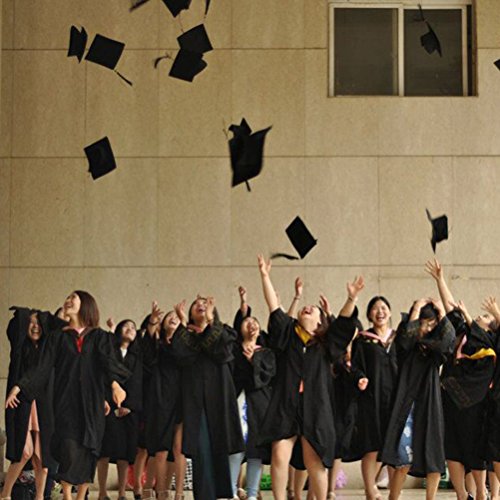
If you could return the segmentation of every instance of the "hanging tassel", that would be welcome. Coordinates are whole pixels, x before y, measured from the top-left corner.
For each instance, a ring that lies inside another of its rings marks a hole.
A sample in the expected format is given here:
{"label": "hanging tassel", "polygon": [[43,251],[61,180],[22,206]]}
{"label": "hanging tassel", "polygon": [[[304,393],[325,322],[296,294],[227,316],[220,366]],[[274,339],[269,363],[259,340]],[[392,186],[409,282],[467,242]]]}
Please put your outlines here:
{"label": "hanging tassel", "polygon": [[207,16],[210,5],[210,0],[206,0],[205,14],[205,18]]}
{"label": "hanging tassel", "polygon": [[119,72],[116,70],[113,71],[121,78],[121,79],[125,81],[128,85],[133,86],[133,83],[124,76]]}
{"label": "hanging tassel", "polygon": [[289,255],[291,254],[279,253],[273,253],[270,258],[273,260],[273,259],[280,258],[285,258],[289,260],[299,260],[299,258],[295,256]]}
{"label": "hanging tassel", "polygon": [[171,55],[167,52],[164,56],[159,57],[154,60],[154,68],[156,69],[160,61],[164,59],[172,59]]}
{"label": "hanging tassel", "polygon": [[245,182],[247,189],[248,192],[251,192],[251,188],[249,183],[250,182],[246,181]]}
{"label": "hanging tassel", "polygon": [[150,0],[133,0],[131,7],[129,9],[130,12],[138,8],[149,1]]}

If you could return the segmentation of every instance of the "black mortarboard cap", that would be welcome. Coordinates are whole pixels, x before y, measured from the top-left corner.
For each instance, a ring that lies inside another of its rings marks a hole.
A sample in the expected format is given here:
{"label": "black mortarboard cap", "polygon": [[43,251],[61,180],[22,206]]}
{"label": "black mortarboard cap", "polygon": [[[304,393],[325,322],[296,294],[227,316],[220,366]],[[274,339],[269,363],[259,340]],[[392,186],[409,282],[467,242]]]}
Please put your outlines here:
{"label": "black mortarboard cap", "polygon": [[448,219],[446,215],[441,216],[436,218],[432,218],[430,213],[428,209],[426,209],[427,216],[432,226],[432,232],[431,243],[434,254],[435,252],[437,243],[448,239]]}
{"label": "black mortarboard cap", "polygon": [[182,10],[187,10],[191,4],[191,0],[163,0],[163,2],[169,10],[174,17],[178,17],[177,16],[181,11]]}
{"label": "black mortarboard cap", "polygon": [[108,138],[106,137],[84,148],[84,150],[89,162],[89,171],[93,179],[95,180],[107,174],[116,168],[116,164],[112,149]]}
{"label": "black mortarboard cap", "polygon": [[133,84],[115,69],[121,56],[125,46],[124,43],[106,37],[99,34],[97,34],[93,40],[85,59],[115,71],[120,77],[130,85]]}
{"label": "black mortarboard cap", "polygon": [[[317,243],[317,240],[312,235],[304,223],[298,215],[287,228],[286,233],[292,244],[299,254],[302,260]],[[283,257],[292,260],[298,260],[298,257],[283,253],[276,253],[271,256],[272,259],[279,257]]]}
{"label": "black mortarboard cap", "polygon": [[498,70],[499,69],[500,71],[500,59],[499,59],[494,62],[494,63]]}
{"label": "black mortarboard cap", "polygon": [[199,24],[201,25],[196,26],[185,32],[177,38],[180,48],[186,50],[193,52],[202,53],[209,52],[213,49],[206,30],[203,24]]}
{"label": "black mortarboard cap", "polygon": [[169,72],[169,76],[186,81],[192,82],[195,76],[206,68],[207,64],[203,59],[203,54],[182,49],[180,49]]}
{"label": "black mortarboard cap", "polygon": [[76,26],[71,26],[70,33],[70,40],[68,52],[67,56],[69,57],[76,56],[81,63],[83,56],[85,51],[88,37],[87,32],[83,26],[80,31]]}
{"label": "black mortarboard cap", "polygon": [[437,51],[442,58],[441,44],[437,36],[432,28],[428,22],[426,22],[429,31],[425,34],[421,36],[421,44],[427,52],[428,54],[432,54],[433,52]]}
{"label": "black mortarboard cap", "polygon": [[263,149],[266,136],[271,127],[268,127],[252,134],[252,131],[244,117],[239,125],[232,125],[228,128],[233,133],[233,137],[229,141],[229,145],[231,161],[231,165],[233,172],[232,185],[233,187],[244,182],[247,184],[247,188],[250,192],[250,187],[247,181],[257,176],[261,172],[263,160]]}

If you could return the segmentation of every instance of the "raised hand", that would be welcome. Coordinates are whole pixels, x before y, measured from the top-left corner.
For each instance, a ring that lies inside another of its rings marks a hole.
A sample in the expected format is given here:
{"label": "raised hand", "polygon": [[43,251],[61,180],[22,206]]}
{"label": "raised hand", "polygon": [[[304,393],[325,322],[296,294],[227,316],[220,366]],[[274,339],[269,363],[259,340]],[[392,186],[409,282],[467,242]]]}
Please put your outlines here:
{"label": "raised hand", "polygon": [[5,407],[6,408],[10,408],[12,409],[17,408],[20,402],[17,396],[20,392],[20,388],[16,384],[11,390],[6,400]]}
{"label": "raised hand", "polygon": [[213,296],[209,296],[206,300],[206,318],[209,323],[212,323],[214,319],[215,300]]}
{"label": "raised hand", "polygon": [[258,264],[261,276],[264,277],[268,277],[270,273],[272,264],[271,265],[271,260],[266,261],[263,256],[262,254],[258,254],[257,259],[258,257]]}
{"label": "raised hand", "polygon": [[359,293],[364,289],[365,285],[364,279],[362,275],[358,277],[356,276],[352,283],[348,282],[346,286],[348,295],[350,299],[356,299]]}
{"label": "raised hand", "polygon": [[104,404],[104,415],[107,416],[108,416],[111,410],[111,408],[108,402],[105,399]]}
{"label": "raised hand", "polygon": [[425,267],[425,271],[433,277],[436,281],[440,281],[444,279],[444,275],[442,267],[438,260],[435,258],[432,260],[430,260],[426,262]]}
{"label": "raised hand", "polygon": [[184,298],[184,300],[174,306],[174,309],[181,322],[184,326],[187,324],[187,318],[185,310],[186,305],[186,301]]}
{"label": "raised hand", "polygon": [[110,331],[114,333],[116,328],[116,324],[113,318],[111,317],[107,319],[106,324],[110,330]]}
{"label": "raised hand", "polygon": [[152,306],[150,318],[149,322],[153,325],[158,324],[161,320],[165,313],[160,308],[157,301],[152,301]]}
{"label": "raised hand", "polygon": [[320,297],[319,302],[321,309],[328,315],[326,316],[331,316],[332,314],[331,308],[329,302],[327,298],[324,294],[320,294]]}
{"label": "raised hand", "polygon": [[364,391],[365,391],[368,385],[369,381],[369,379],[365,377],[360,379],[359,378],[358,385],[359,390]]}
{"label": "raised hand", "polygon": [[500,309],[496,301],[496,297],[490,296],[485,299],[484,300],[482,304],[482,309],[494,316],[497,321],[500,319]]}
{"label": "raised hand", "polygon": [[250,362],[252,361],[255,350],[255,346],[251,345],[247,345],[243,347],[243,353],[246,359]]}
{"label": "raised hand", "polygon": [[247,301],[247,291],[245,287],[241,286],[238,287],[238,292],[239,294],[241,303],[246,303]]}
{"label": "raised hand", "polygon": [[432,304],[437,311],[438,312],[439,320],[441,320],[446,316],[446,312],[443,304],[442,301],[437,299],[433,298],[429,299]]}
{"label": "raised hand", "polygon": [[295,281],[295,297],[298,299],[302,297],[304,283],[302,279],[303,278],[297,277]]}

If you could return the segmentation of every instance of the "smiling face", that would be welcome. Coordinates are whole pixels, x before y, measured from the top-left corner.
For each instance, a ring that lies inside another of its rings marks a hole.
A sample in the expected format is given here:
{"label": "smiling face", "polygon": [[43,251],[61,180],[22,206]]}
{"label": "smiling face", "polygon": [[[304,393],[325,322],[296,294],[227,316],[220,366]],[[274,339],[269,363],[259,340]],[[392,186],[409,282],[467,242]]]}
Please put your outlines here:
{"label": "smiling face", "polygon": [[79,296],[73,291],[66,299],[63,306],[64,315],[68,317],[74,317],[78,316],[80,310],[81,304],[81,300]]}
{"label": "smiling face", "polygon": [[137,335],[137,331],[135,323],[132,321],[128,321],[124,323],[121,329],[121,338],[122,342],[125,342],[132,343],[135,339]]}
{"label": "smiling face", "polygon": [[199,325],[206,321],[207,300],[203,298],[197,298],[191,306],[189,313],[189,317],[191,322],[196,325]]}
{"label": "smiling face", "polygon": [[180,320],[175,311],[171,311],[167,313],[163,319],[162,324],[162,328],[167,334],[168,335],[176,330],[180,323]]}
{"label": "smiling face", "polygon": [[313,334],[321,323],[321,316],[320,311],[318,307],[314,305],[308,305],[300,309],[298,313],[298,321],[300,325],[307,331],[312,334]]}
{"label": "smiling face", "polygon": [[41,327],[38,321],[38,319],[36,313],[30,315],[30,321],[28,327],[28,337],[35,345],[40,340],[41,336]]}
{"label": "smiling face", "polygon": [[242,336],[245,341],[253,341],[259,336],[260,332],[260,325],[256,318],[252,317],[248,317],[243,320],[241,327],[241,332]]}
{"label": "smiling face", "polygon": [[368,317],[373,326],[378,328],[382,328],[386,327],[389,323],[391,316],[391,311],[387,305],[383,300],[379,299],[372,306],[369,312]]}
{"label": "smiling face", "polygon": [[493,328],[491,328],[491,324],[495,321],[495,318],[489,313],[487,312],[475,318],[475,320],[479,327],[485,330],[489,331]]}

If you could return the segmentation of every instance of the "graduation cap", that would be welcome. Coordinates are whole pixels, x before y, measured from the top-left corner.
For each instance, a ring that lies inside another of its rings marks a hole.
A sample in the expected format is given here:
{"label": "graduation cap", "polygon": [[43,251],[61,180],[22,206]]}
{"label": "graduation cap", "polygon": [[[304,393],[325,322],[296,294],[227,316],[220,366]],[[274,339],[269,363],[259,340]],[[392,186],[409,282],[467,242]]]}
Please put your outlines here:
{"label": "graduation cap", "polygon": [[107,174],[116,168],[116,163],[108,137],[104,137],[98,141],[84,148],[89,164],[89,171],[93,179],[93,181]]}
{"label": "graduation cap", "polygon": [[421,44],[429,55],[436,51],[439,53],[440,57],[442,57],[442,53],[440,41],[432,28],[429,23],[425,21],[429,31],[425,34],[421,36],[420,41],[421,39]]}
{"label": "graduation cap", "polygon": [[[317,243],[317,240],[312,235],[304,223],[298,215],[286,229],[286,234],[294,247],[299,254],[302,260]],[[283,257],[289,260],[298,260],[298,257],[283,253],[276,253],[271,255],[271,259]]]}
{"label": "graduation cap", "polygon": [[173,16],[176,17],[182,11],[180,10],[185,10],[189,9],[191,2],[191,0],[162,0]]}
{"label": "graduation cap", "polygon": [[203,59],[203,54],[182,49],[178,52],[170,71],[169,76],[186,81],[192,82],[195,76],[197,75],[207,67],[207,63]]}
{"label": "graduation cap", "polygon": [[76,26],[71,26],[70,33],[70,40],[68,52],[67,57],[76,56],[80,62],[81,62],[86,46],[88,37],[87,32],[83,26],[80,31]]}
{"label": "graduation cap", "polygon": [[129,85],[133,83],[130,81],[115,69],[121,56],[125,46],[124,43],[97,34],[92,43],[85,59],[112,70]]}
{"label": "graduation cap", "polygon": [[440,242],[448,239],[448,219],[446,215],[441,216],[436,218],[432,218],[430,213],[428,209],[426,209],[427,216],[432,226],[432,232],[431,243],[434,254],[436,250],[436,244]]}
{"label": "graduation cap", "polygon": [[499,59],[495,61],[494,64],[497,68],[498,69],[500,70],[500,59]]}
{"label": "graduation cap", "polygon": [[209,39],[208,34],[203,24],[199,24],[201,25],[196,26],[185,32],[177,38],[180,48],[186,50],[193,52],[202,53],[201,54],[214,50]]}
{"label": "graduation cap", "polygon": [[233,137],[229,141],[229,145],[231,161],[231,166],[233,171],[232,184],[232,188],[244,182],[246,183],[248,191],[251,191],[248,181],[249,180],[259,175],[262,169],[264,144],[266,135],[272,127],[268,127],[252,134],[252,131],[244,117],[239,125],[232,124],[228,129],[233,133]]}

